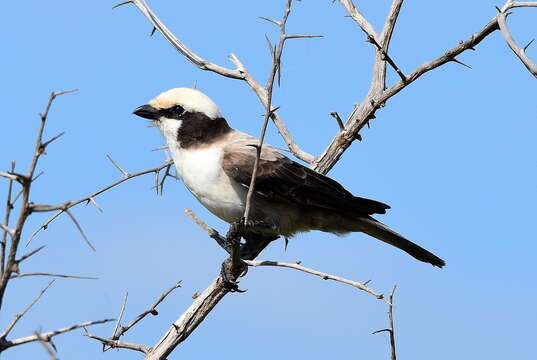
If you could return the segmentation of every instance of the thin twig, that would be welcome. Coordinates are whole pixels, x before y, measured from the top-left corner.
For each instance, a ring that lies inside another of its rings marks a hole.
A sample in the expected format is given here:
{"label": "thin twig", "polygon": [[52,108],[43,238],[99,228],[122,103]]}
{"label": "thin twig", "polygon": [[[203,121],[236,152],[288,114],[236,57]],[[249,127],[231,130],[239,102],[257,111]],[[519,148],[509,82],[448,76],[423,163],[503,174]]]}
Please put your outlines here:
{"label": "thin twig", "polygon": [[87,245],[95,252],[96,250],[95,248],[89,240],[84,232],[82,228],[74,216],[70,211],[66,209],[65,212],[70,218],[74,224],[75,226],[79,231]]}
{"label": "thin twig", "polygon": [[376,39],[378,35],[373,27],[361,12],[357,9],[352,0],[340,0],[339,2],[344,6],[347,11],[349,15],[358,25],[363,32],[368,36],[372,37]]}
{"label": "thin twig", "polygon": [[[113,339],[117,339],[120,337],[119,336],[116,338],[116,334],[118,334],[118,332],[121,326],[121,321],[123,317],[124,311],[125,311],[128,299],[128,292],[126,292],[125,295],[124,300],[121,307],[120,312],[115,324],[113,333],[112,334],[111,338]],[[103,346],[103,352],[104,350],[104,344]]]}
{"label": "thin twig", "polygon": [[[14,179],[10,179],[8,185],[8,189],[6,203],[6,207],[4,221],[4,226],[1,227],[4,231],[0,244],[0,273],[4,273],[5,259],[5,254],[7,242],[6,238],[8,233],[10,233],[9,224],[10,216],[12,208],[13,210],[12,195],[13,183]],[[15,161],[11,161],[11,167],[10,172],[12,173],[15,171],[16,163]]]}
{"label": "thin twig", "polygon": [[394,285],[390,294],[388,304],[388,312],[387,310],[390,326],[391,327],[375,331],[371,334],[377,334],[383,332],[389,332],[390,343],[391,355],[391,360],[396,360],[397,356],[396,354],[395,331],[394,325],[393,308],[393,299],[396,288],[396,285]]}
{"label": "thin twig", "polygon": [[51,344],[51,340],[46,341],[46,340],[40,337],[40,332],[37,331],[33,333],[38,337],[38,342],[42,345],[49,356],[51,360],[59,360],[57,356],[54,348]]}
{"label": "thin twig", "polygon": [[24,255],[20,258],[15,261],[17,262],[15,262],[17,265],[21,263],[32,256],[39,252],[47,246],[45,245],[43,245],[35,249]]}
{"label": "thin twig", "polygon": [[116,340],[112,340],[108,338],[105,338],[93,335],[86,331],[85,336],[99,341],[104,345],[102,347],[107,346],[111,348],[120,348],[132,350],[141,352],[145,354],[149,354],[151,352],[151,348],[145,345],[127,342]]}
{"label": "thin twig", "polygon": [[49,225],[53,221],[57,218],[67,210],[79,204],[86,202],[91,201],[90,199],[94,198],[103,193],[119,185],[124,182],[133,178],[151,173],[157,172],[167,167],[171,163],[167,162],[154,168],[138,172],[138,173],[131,174],[127,177],[123,177],[123,178],[93,193],[78,200],[69,202],[65,209],[60,210],[50,218],[41,225],[31,236],[26,245],[27,246],[32,240],[41,230],[45,230]]}
{"label": "thin twig", "polygon": [[277,109],[272,109],[272,100],[275,77],[281,73],[281,59],[284,47],[285,41],[287,37],[286,30],[286,26],[291,10],[292,0],[287,0],[287,2],[282,19],[279,23],[280,33],[280,38],[279,42],[275,47],[273,53],[272,66],[271,71],[266,83],[265,88],[267,99],[265,106],[265,113],[264,120],[258,144],[256,148],[256,156],[246,199],[244,218],[248,223],[251,209],[251,204],[253,200],[253,195],[255,191],[255,185],[259,162],[269,120]]}
{"label": "thin twig", "polygon": [[0,343],[0,351],[4,350],[11,347],[20,345],[41,340],[48,341],[53,337],[62,334],[78,329],[109,322],[114,321],[114,319],[103,319],[105,320],[92,321],[80,323],[56,330],[29,336],[7,341]]}
{"label": "thin twig", "polygon": [[354,287],[358,289],[366,292],[372,295],[378,299],[384,299],[384,295],[368,287],[363,283],[351,280],[337,276],[326,273],[313,269],[302,266],[296,263],[289,263],[273,261],[259,260],[243,260],[249,266],[255,267],[262,266],[269,266],[290,268],[311,274],[322,278],[325,280],[332,280],[346,284]]}
{"label": "thin twig", "polygon": [[4,339],[5,340],[6,338],[17,323],[40,299],[47,290],[54,282],[54,279],[47,284],[27,307],[20,313],[16,314],[13,320],[0,335],[0,339]]}
{"label": "thin twig", "polygon": [[345,127],[341,118],[337,112],[331,112],[330,115],[335,118],[339,127],[340,131],[344,131],[345,129]]}
{"label": "thin twig", "polygon": [[26,277],[41,276],[49,277],[62,278],[74,279],[91,280],[97,280],[100,278],[96,277],[85,276],[73,275],[60,274],[41,272],[29,272],[31,273],[27,273],[13,274],[11,275],[11,279],[22,278]]}
{"label": "thin twig", "polygon": [[12,175],[11,179],[20,183],[22,187],[22,198],[17,223],[12,233],[8,256],[4,266],[4,270],[1,275],[0,280],[0,308],[3,303],[4,297],[8,282],[11,280],[11,275],[19,270],[16,257],[24,227],[28,218],[32,212],[31,208],[30,195],[32,183],[32,179],[36,178],[35,173],[40,156],[44,154],[46,146],[51,143],[42,143],[43,135],[45,126],[50,110],[55,99],[59,96],[76,91],[76,89],[56,92],[51,93],[44,112],[39,115],[40,120],[40,124],[37,135],[34,151],[28,171],[26,175],[16,174],[12,173],[7,175]]}
{"label": "thin twig", "polygon": [[116,162],[112,159],[110,155],[106,155],[109,160],[114,166],[117,170],[121,172],[125,178],[128,178],[130,174],[126,171]]}
{"label": "thin twig", "polygon": [[219,246],[223,248],[227,253],[231,255],[232,250],[226,238],[220,235],[218,231],[213,228],[209,226],[202,220],[190,209],[186,208],[184,211],[189,217],[205,231],[207,232],[209,236],[217,242]]}
{"label": "thin twig", "polygon": [[162,303],[169,294],[175,290],[181,287],[182,281],[179,281],[169,289],[162,293],[157,299],[150,307],[150,308],[141,313],[132,320],[128,325],[124,326],[119,326],[118,330],[114,332],[114,334],[110,340],[117,340],[129,330],[139,322],[148,315],[150,314],[154,316],[159,315],[156,309],[160,303]]}

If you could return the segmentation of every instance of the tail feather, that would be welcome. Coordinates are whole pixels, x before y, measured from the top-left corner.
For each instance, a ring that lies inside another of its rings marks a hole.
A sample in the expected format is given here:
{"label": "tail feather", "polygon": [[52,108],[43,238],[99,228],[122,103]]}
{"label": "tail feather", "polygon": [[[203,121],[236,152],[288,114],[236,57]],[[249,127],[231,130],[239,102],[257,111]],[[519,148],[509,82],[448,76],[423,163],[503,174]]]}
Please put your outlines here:
{"label": "tail feather", "polygon": [[361,231],[384,242],[396,247],[406,252],[418,260],[429,263],[433,265],[441,268],[445,265],[445,261],[435,255],[427,250],[412,242],[390,229],[388,227],[372,218],[361,218],[360,222],[362,226]]}

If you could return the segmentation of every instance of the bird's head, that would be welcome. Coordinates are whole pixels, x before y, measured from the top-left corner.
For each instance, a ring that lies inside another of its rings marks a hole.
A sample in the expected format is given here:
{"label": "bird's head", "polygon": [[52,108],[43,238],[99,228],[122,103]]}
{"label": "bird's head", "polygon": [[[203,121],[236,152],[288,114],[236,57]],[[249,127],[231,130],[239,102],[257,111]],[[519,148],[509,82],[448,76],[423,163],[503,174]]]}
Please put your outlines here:
{"label": "bird's head", "polygon": [[220,112],[218,107],[207,95],[193,88],[175,88],[162,93],[144,105],[138,107],[132,112],[136,115],[153,121],[165,137],[168,145],[177,146],[184,148],[188,147],[199,146],[231,130]]}

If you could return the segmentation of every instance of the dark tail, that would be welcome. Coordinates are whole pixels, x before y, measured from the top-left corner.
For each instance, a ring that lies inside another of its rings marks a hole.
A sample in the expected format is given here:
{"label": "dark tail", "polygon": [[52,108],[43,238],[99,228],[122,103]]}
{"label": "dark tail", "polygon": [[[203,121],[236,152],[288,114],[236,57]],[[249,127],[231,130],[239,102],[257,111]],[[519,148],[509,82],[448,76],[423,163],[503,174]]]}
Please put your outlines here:
{"label": "dark tail", "polygon": [[418,260],[429,263],[440,268],[445,265],[445,261],[418,245],[408,240],[401,235],[393,231],[383,224],[372,218],[361,218],[360,223],[362,227],[361,231],[384,242],[396,247],[406,252]]}

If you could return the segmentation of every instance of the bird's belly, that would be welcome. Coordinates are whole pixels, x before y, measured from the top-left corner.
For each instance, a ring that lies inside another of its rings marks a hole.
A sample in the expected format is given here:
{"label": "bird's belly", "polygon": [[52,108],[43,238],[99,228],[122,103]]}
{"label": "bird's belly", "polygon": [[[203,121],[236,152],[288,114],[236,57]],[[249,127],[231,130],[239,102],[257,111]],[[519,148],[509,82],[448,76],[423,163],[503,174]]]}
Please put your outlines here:
{"label": "bird's belly", "polygon": [[238,220],[243,216],[244,210],[244,206],[247,190],[239,184],[230,179],[223,170],[220,163],[221,158],[219,149],[205,149],[194,152],[190,152],[187,156],[182,156],[179,161],[175,161],[178,172],[187,188],[200,202],[205,207],[212,213],[226,222],[233,222]]}
{"label": "bird's belly", "polygon": [[243,215],[245,206],[243,200],[246,197],[235,191],[235,189],[227,184],[221,182],[220,186],[209,186],[202,188],[187,185],[187,187],[203,206],[216,216],[229,223],[239,220]]}

